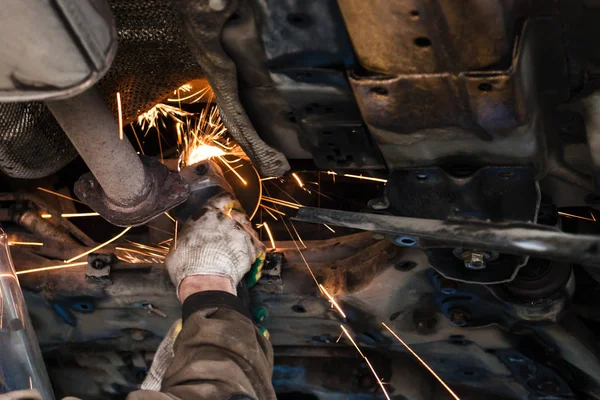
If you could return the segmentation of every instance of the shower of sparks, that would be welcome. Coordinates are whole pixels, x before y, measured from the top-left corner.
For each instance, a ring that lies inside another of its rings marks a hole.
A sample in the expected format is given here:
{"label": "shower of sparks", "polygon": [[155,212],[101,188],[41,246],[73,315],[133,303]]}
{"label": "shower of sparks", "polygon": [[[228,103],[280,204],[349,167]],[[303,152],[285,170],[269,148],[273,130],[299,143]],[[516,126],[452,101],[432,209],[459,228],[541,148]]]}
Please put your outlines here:
{"label": "shower of sparks", "polygon": [[192,90],[192,86],[189,84],[185,84],[181,86],[181,87],[174,91],[174,95],[176,95],[179,97],[173,98],[168,98],[167,101],[172,102],[179,102],[188,100],[193,99],[190,103],[194,103],[198,102],[207,94],[213,94],[209,85],[200,90],[188,95],[184,97],[179,96],[181,93],[188,93]]}
{"label": "shower of sparks", "polygon": [[263,226],[269,238],[273,249],[276,249],[275,242],[272,233],[266,221],[265,223],[264,221]]}
{"label": "shower of sparks", "polygon": [[402,344],[421,364],[436,378],[451,395],[455,400],[461,400],[444,381],[431,369],[427,363],[423,360],[403,341],[392,329],[382,322],[382,325]]}
{"label": "shower of sparks", "polygon": [[115,246],[115,250],[132,253],[146,256],[155,257],[162,259],[166,258],[165,254],[159,253],[161,254],[157,253],[147,250],[146,251],[135,249],[125,247],[121,247],[117,246],[116,248]]}
{"label": "shower of sparks", "polygon": [[180,165],[192,165],[204,160],[225,155],[233,155],[239,157],[246,157],[239,146],[228,143],[225,135],[227,131],[221,119],[219,112],[218,107],[207,103],[207,104],[193,123],[178,123],[176,127],[177,141],[178,147],[180,151]]}
{"label": "shower of sparks", "polygon": [[123,140],[123,122],[122,111],[121,96],[119,92],[118,91],[116,95],[117,105],[118,116],[119,132],[119,136],[120,140]]}
{"label": "shower of sparks", "polygon": [[135,247],[139,248],[140,249],[147,250],[152,252],[164,254],[164,255],[168,254],[168,249],[165,249],[160,247],[142,244],[129,240],[125,240],[129,243]]}
{"label": "shower of sparks", "polygon": [[343,325],[340,325],[341,328],[343,332],[350,341],[361,356],[365,361],[376,379],[384,394],[386,398],[386,399],[391,400],[384,386],[382,381],[377,374],[372,365],[368,359],[362,352],[347,330]]}
{"label": "shower of sparks", "polygon": [[335,233],[337,232],[326,224],[323,224],[326,228],[330,230],[331,232]]}
{"label": "shower of sparks", "polygon": [[[147,131],[153,128],[159,129],[159,122],[161,122],[161,118],[171,118],[179,122],[183,123],[182,118],[191,116],[194,114],[176,107],[160,103],[137,117],[137,122],[143,130]],[[163,121],[161,126],[166,127]]]}
{"label": "shower of sparks", "polygon": [[296,173],[292,173],[293,178],[295,179],[300,188],[304,188],[304,184]]}
{"label": "shower of sparks", "polygon": [[18,271],[17,270],[16,275],[28,274],[38,272],[50,270],[62,269],[69,268],[86,265],[88,264],[86,260],[85,262],[69,263],[51,266],[47,266],[28,270]]}
{"label": "shower of sparks", "polygon": [[132,227],[127,227],[120,233],[114,237],[107,241],[93,248],[70,259],[65,261],[65,263],[71,263],[71,262],[87,255],[109,244],[118,239],[128,232],[131,228]]}
{"label": "shower of sparks", "polygon": [[222,148],[212,145],[201,144],[193,148],[185,164],[192,165],[205,160],[226,155],[225,151]]}
{"label": "shower of sparks", "polygon": [[64,195],[60,193],[55,192],[51,190],[40,187],[37,187],[38,190],[60,197],[76,202],[83,204],[85,204],[83,202],[68,196]]}
{"label": "shower of sparks", "polygon": [[[352,178],[363,180],[373,181],[378,182],[387,183],[387,179],[377,178],[360,175],[348,174],[342,174],[342,176]],[[327,171],[328,176],[329,175],[333,175],[334,177],[338,175],[336,172],[332,171]]]}
{"label": "shower of sparks", "polygon": [[329,300],[334,308],[339,312],[344,319],[348,318],[347,317],[346,315],[335,299],[333,297],[325,288],[322,284],[319,284],[319,287]]}
{"label": "shower of sparks", "polygon": [[127,263],[164,263],[166,256],[163,254],[158,254],[148,251],[140,251],[140,250],[122,247],[116,247],[115,250],[124,253],[123,257],[117,253],[117,258]]}
{"label": "shower of sparks", "polygon": [[596,219],[593,213],[591,212],[590,211],[591,218],[589,218],[577,215],[567,213],[558,211],[558,214],[565,217],[570,218],[574,218],[589,221],[596,222]]}
{"label": "shower of sparks", "polygon": [[9,241],[9,246],[42,246],[45,244],[41,242],[25,242],[13,241]]}

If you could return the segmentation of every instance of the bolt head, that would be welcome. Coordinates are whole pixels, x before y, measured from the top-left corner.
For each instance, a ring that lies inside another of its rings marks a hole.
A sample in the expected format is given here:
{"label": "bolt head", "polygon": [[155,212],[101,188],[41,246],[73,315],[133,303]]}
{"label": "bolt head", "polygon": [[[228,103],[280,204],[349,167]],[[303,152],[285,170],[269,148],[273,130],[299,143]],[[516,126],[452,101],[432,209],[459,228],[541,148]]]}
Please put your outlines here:
{"label": "bolt head", "polygon": [[484,269],[486,266],[485,254],[483,252],[473,251],[471,252],[466,252],[464,256],[464,263],[466,268],[473,270],[477,270]]}
{"label": "bolt head", "polygon": [[467,325],[469,317],[469,314],[465,311],[461,309],[451,309],[449,312],[449,316],[451,323],[455,325],[456,326],[462,327]]}
{"label": "bolt head", "polygon": [[445,295],[452,295],[456,294],[457,290],[456,283],[453,281],[445,278],[441,278],[439,282],[440,291]]}

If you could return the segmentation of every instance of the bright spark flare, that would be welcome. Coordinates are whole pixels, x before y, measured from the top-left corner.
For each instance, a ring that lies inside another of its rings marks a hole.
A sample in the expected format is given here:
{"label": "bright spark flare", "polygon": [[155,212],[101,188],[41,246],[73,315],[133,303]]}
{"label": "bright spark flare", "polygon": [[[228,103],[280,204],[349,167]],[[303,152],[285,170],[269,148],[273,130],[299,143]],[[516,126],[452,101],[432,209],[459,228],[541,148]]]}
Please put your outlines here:
{"label": "bright spark flare", "polygon": [[[86,213],[65,213],[61,214],[61,217],[66,218],[87,217],[94,217],[99,216],[99,213],[93,212],[90,212]],[[45,214],[41,214],[41,218],[48,219],[52,217],[52,215],[47,213],[43,213]]]}
{"label": "bright spark flare", "polygon": [[292,173],[292,175],[301,189],[302,187],[303,189],[304,185],[303,183],[297,174],[296,173]]}
{"label": "bright spark flare", "polygon": [[221,119],[217,106],[207,104],[193,124],[177,124],[177,141],[180,152],[180,164],[185,165],[192,165],[201,161],[217,157],[228,166],[236,161],[228,161],[223,158],[226,154],[241,158],[247,157],[238,145],[229,145],[225,136],[227,131]]}
{"label": "bright spark flare", "polygon": [[430,368],[428,364],[417,355],[389,326],[382,322],[382,325],[402,344],[421,364],[435,377],[452,396],[456,400],[461,400],[444,381]]}
{"label": "bright spark flare", "polygon": [[119,132],[119,136],[120,140],[123,140],[123,122],[122,111],[121,96],[119,92],[117,92],[116,96],[117,104],[118,118]]}
{"label": "bright spark flare", "polygon": [[186,165],[192,165],[205,160],[226,155],[225,151],[221,148],[216,146],[210,145],[200,145],[192,149],[186,161]]}
{"label": "bright spark flare", "polygon": [[18,245],[27,246],[42,246],[45,244],[41,242],[23,242],[13,241],[9,241],[9,246],[20,246]]}

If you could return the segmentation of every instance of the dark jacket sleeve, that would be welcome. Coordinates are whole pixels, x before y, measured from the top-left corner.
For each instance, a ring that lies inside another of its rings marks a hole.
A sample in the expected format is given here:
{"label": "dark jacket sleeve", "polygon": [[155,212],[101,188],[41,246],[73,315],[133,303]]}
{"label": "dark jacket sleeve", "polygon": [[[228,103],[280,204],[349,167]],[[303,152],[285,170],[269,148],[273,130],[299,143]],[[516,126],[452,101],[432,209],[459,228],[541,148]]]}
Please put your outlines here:
{"label": "dark jacket sleeve", "polygon": [[273,352],[270,343],[253,324],[247,310],[238,298],[226,292],[202,292],[190,296],[183,304],[183,327],[176,340],[174,347],[174,358],[163,379],[161,392],[147,391],[138,391],[130,394],[127,400],[150,399],[162,400],[171,399],[228,400],[276,400],[271,381],[273,366]]}

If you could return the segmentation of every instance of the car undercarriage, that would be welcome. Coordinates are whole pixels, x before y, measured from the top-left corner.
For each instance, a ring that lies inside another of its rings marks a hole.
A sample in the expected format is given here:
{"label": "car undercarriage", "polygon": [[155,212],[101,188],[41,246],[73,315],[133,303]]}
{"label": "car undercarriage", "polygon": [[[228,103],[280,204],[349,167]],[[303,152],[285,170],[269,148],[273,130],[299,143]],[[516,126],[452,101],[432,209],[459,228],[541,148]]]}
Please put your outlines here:
{"label": "car undercarriage", "polygon": [[600,54],[595,44],[600,18],[600,1],[474,0],[8,0],[0,14],[3,54],[0,69],[0,220],[56,398],[75,395],[85,399],[124,398],[143,382],[157,347],[182,310],[163,262],[186,216],[217,188],[231,185],[269,250],[260,281],[240,291],[256,322],[268,333],[276,354],[273,384],[279,399],[549,399],[600,399],[600,311],[596,300],[600,293],[600,94],[596,88]]}

